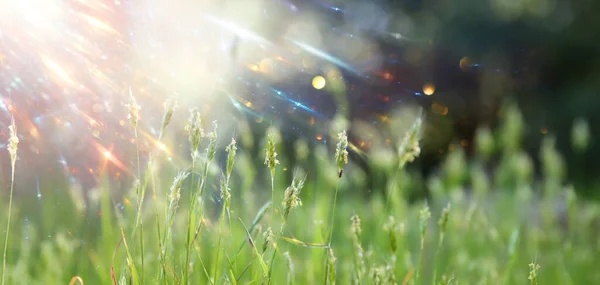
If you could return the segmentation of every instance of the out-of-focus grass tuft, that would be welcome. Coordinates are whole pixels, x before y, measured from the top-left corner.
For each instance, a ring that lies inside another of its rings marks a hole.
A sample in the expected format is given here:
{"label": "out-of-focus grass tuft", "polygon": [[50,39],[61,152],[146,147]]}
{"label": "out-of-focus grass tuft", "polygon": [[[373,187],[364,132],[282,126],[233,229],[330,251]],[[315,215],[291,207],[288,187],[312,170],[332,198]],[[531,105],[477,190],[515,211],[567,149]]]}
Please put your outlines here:
{"label": "out-of-focus grass tuft", "polygon": [[[520,143],[525,126],[518,109],[508,106],[504,111],[504,123],[497,133],[482,127],[476,135],[476,156],[468,158],[459,145],[448,155],[439,172],[423,179],[404,166],[420,155],[421,114],[392,121],[391,136],[381,140],[382,145],[367,152],[374,187],[367,188],[365,171],[348,160],[346,149],[352,145],[342,130],[338,143],[327,148],[321,145],[312,150],[304,140],[285,146],[274,128],[261,143],[255,142],[241,124],[238,139],[218,132],[214,122],[210,132],[205,135],[203,122],[209,120],[193,109],[188,128],[190,148],[183,158],[168,157],[160,146],[185,143],[169,140],[169,124],[175,104],[169,101],[156,148],[150,152],[149,161],[135,164],[137,174],[130,193],[113,193],[106,176],[98,188],[87,192],[60,179],[41,186],[48,194],[41,200],[17,199],[10,207],[1,207],[0,216],[10,223],[6,228],[6,269],[1,273],[7,284],[194,284],[560,284],[600,284],[600,241],[599,237],[600,204],[579,199],[565,177],[565,167],[562,157],[554,148],[554,138],[549,134],[540,144],[541,171],[535,171],[532,157],[522,150]],[[590,139],[585,121],[578,121],[572,134],[573,146],[582,153]],[[409,202],[410,191],[427,184],[427,201]],[[132,128],[137,133],[138,119],[132,111]],[[276,154],[297,153],[295,159]],[[16,171],[28,171],[17,164]]]}

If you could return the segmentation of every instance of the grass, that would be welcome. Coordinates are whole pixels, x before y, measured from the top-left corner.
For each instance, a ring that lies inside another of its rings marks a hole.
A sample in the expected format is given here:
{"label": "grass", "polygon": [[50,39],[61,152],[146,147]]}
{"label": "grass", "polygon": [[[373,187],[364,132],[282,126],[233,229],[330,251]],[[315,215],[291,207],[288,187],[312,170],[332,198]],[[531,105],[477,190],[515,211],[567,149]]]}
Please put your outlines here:
{"label": "grass", "polygon": [[[193,112],[188,127],[190,148],[185,158],[171,158],[158,146],[151,151],[145,168],[136,162],[136,182],[129,193],[112,192],[107,175],[98,188],[85,192],[60,177],[43,177],[44,200],[28,199],[23,194],[0,213],[7,222],[2,277],[5,284],[377,284],[600,284],[600,243],[598,239],[600,203],[580,199],[564,179],[564,165],[550,134],[540,144],[541,176],[536,176],[532,158],[519,147],[524,125],[517,108],[506,107],[505,122],[496,133],[483,128],[477,134],[477,155],[468,159],[460,147],[449,153],[439,173],[423,179],[406,166],[420,154],[421,122],[419,115],[389,129],[404,129],[390,145],[368,152],[373,183],[368,185],[365,170],[347,160],[345,135],[341,135],[336,148],[321,145],[298,156],[293,166],[290,158],[280,154],[288,148],[273,129],[262,146],[233,141],[225,147],[219,143],[232,139],[217,131],[215,123],[210,134],[205,134],[198,113]],[[170,126],[174,103],[166,106],[158,142],[173,146],[182,142],[166,139]],[[426,201],[413,201],[408,197],[424,183],[429,190]],[[137,122],[131,115],[132,131],[137,133]],[[144,198],[148,186],[154,191]]]}
{"label": "grass", "polygon": [[5,284],[6,263],[8,246],[10,231],[12,212],[13,201],[14,183],[15,176],[16,154],[18,150],[18,146],[19,140],[17,134],[17,129],[15,123],[14,118],[12,118],[12,122],[9,128],[10,135],[9,139],[9,143],[7,148],[10,154],[11,166],[11,179],[8,210],[6,231],[3,255],[3,257],[1,283],[3,285]]}

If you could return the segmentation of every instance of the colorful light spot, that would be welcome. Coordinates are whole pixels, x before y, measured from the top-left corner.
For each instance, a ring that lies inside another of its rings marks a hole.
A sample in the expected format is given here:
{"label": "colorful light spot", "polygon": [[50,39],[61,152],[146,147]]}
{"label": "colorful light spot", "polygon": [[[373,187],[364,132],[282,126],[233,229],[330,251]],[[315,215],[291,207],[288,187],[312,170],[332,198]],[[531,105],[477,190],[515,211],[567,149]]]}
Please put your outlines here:
{"label": "colorful light spot", "polygon": [[315,89],[319,90],[324,88],[326,84],[326,81],[324,77],[320,76],[315,76],[312,81],[312,84]]}
{"label": "colorful light spot", "polygon": [[423,93],[429,96],[433,95],[435,91],[436,86],[432,83],[428,83],[423,86]]}

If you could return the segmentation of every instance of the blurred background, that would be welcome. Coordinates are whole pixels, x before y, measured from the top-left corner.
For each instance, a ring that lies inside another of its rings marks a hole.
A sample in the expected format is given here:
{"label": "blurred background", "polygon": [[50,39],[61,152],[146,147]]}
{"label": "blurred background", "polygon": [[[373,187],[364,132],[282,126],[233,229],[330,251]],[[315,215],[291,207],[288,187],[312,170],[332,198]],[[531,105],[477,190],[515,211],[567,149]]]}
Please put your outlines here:
{"label": "blurred background", "polygon": [[[568,165],[568,179],[578,185],[578,191],[597,195],[600,150],[593,142],[583,152],[572,148],[572,130],[576,122],[587,122],[593,138],[598,133],[600,65],[599,19],[596,14],[600,5],[595,1],[523,0],[398,1],[330,0],[180,1],[173,3],[155,0],[107,1],[77,0],[0,0],[0,98],[2,141],[6,142],[11,115],[15,117],[21,140],[18,166],[29,171],[17,174],[19,192],[42,194],[39,185],[56,178],[57,172],[89,189],[95,186],[103,173],[111,173],[116,187],[125,188],[131,184],[135,162],[135,144],[125,105],[132,93],[141,107],[142,157],[157,145],[156,137],[165,99],[173,96],[179,101],[167,154],[184,164],[188,147],[184,127],[189,108],[197,106],[201,111],[208,130],[212,120],[218,120],[223,134],[253,134],[244,147],[260,152],[264,130],[272,126],[280,128],[285,142],[307,139],[311,145],[326,144],[333,149],[337,130],[350,129],[353,161],[367,165],[365,153],[386,147],[404,133],[399,130],[383,131],[396,114],[405,114],[408,107],[421,106],[426,113],[426,130],[423,136],[423,154],[415,167],[425,175],[434,172],[449,148],[462,147],[468,156],[473,154],[473,138],[478,126],[496,127],[507,99],[519,105],[526,123],[524,146],[536,158],[542,136],[554,135]],[[8,185],[11,176],[7,151],[1,153],[2,185]]]}

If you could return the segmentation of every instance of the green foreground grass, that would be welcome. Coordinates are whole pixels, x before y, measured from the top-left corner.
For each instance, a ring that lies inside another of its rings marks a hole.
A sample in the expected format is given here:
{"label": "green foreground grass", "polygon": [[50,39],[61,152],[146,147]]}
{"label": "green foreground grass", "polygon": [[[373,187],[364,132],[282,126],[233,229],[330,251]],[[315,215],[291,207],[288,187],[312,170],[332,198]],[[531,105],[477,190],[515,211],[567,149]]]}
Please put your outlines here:
{"label": "green foreground grass", "polygon": [[[290,165],[289,158],[277,155],[287,148],[274,130],[260,145],[258,155],[242,144],[238,150],[234,141],[226,147],[218,143],[232,140],[217,131],[215,123],[206,135],[201,127],[199,114],[193,111],[187,128],[191,155],[188,166],[179,168],[158,148],[152,152],[148,162],[137,164],[138,181],[125,196],[111,192],[108,182],[86,193],[60,179],[41,186],[46,194],[42,200],[19,199],[0,212],[4,222],[11,214],[6,246],[6,267],[1,274],[5,284],[409,284],[600,284],[600,240],[598,236],[599,204],[577,199],[575,191],[563,182],[564,168],[550,136],[543,140],[540,155],[543,176],[535,178],[532,159],[518,147],[524,125],[517,110],[509,107],[505,115],[505,122],[496,135],[483,128],[477,138],[478,156],[468,161],[459,147],[449,154],[439,174],[423,179],[403,167],[419,154],[420,118],[413,119],[394,145],[383,153],[369,153],[374,188],[366,185],[366,172],[345,160],[347,144],[342,134],[336,149],[319,146],[312,152],[301,142],[292,147],[297,151],[296,165]],[[427,200],[408,202],[409,193],[425,183],[430,191]],[[137,135],[139,108],[133,99],[130,105],[132,131]],[[174,106],[168,103],[158,142],[167,132]],[[488,172],[492,156],[500,161]]]}

